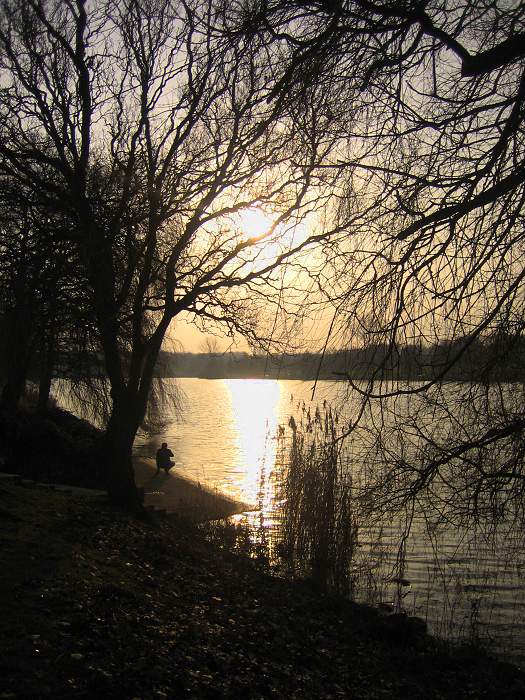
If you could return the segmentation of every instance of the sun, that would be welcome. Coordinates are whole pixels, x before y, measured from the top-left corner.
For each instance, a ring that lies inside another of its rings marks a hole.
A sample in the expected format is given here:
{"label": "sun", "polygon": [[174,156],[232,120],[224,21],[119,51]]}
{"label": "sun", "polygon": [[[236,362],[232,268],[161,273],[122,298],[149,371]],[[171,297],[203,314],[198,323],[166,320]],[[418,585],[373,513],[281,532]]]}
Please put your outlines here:
{"label": "sun", "polygon": [[250,208],[241,211],[239,214],[239,225],[244,234],[250,238],[260,238],[270,233],[274,222],[271,217],[261,210],[257,208]]}
{"label": "sun", "polygon": [[255,206],[238,211],[237,224],[242,235],[248,239],[254,239],[254,243],[259,243],[256,247],[265,260],[272,260],[302,243],[308,238],[308,227],[305,221],[293,219],[286,222],[278,222],[278,213],[267,213],[263,210]]}

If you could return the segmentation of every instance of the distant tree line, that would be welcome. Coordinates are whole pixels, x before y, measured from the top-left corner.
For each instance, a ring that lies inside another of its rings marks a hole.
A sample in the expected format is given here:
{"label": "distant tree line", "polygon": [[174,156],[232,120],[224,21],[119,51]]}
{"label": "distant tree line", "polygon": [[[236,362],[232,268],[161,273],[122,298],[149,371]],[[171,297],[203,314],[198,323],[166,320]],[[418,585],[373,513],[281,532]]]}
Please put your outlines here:
{"label": "distant tree line", "polygon": [[[273,355],[242,352],[212,353],[174,353],[161,351],[156,371],[157,376],[166,377],[306,379],[343,379],[368,380],[375,377],[382,380],[427,381],[441,376],[445,381],[520,382],[525,381],[525,339],[508,336],[500,336],[482,341],[459,338],[432,346],[408,345],[400,347],[394,356],[387,344],[329,351],[323,355],[314,352],[273,354]],[[457,353],[460,348],[462,357],[457,358]]]}

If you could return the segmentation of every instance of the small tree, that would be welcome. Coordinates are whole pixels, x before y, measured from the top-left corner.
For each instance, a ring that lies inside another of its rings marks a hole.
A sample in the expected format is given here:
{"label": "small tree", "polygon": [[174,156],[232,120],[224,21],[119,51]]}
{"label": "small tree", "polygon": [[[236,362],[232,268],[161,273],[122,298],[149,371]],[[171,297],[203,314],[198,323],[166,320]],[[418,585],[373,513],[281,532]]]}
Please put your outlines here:
{"label": "small tree", "polygon": [[27,378],[37,372],[39,377],[39,406],[44,407],[47,403],[60,335],[71,329],[71,312],[74,305],[76,318],[82,305],[78,291],[80,280],[76,280],[76,298],[67,281],[68,245],[59,239],[61,226],[59,219],[52,219],[52,212],[32,202],[27,192],[17,190],[8,178],[1,183],[0,266],[2,317],[2,348],[4,383],[2,394],[2,406],[9,411],[15,411],[26,386]]}
{"label": "small tree", "polygon": [[9,221],[4,218],[0,230],[0,277],[2,281],[2,360],[4,379],[1,400],[2,407],[10,411],[16,410],[19,401],[25,389],[36,338],[36,292],[34,281],[36,272],[34,244],[31,233],[31,227],[28,221]]}

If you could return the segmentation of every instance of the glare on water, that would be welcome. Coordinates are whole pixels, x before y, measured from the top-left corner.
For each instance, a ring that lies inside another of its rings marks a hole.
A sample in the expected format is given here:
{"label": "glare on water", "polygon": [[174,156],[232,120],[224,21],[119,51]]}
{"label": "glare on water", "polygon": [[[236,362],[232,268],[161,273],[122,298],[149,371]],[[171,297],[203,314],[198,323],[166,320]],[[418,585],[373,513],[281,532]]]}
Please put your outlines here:
{"label": "glare on water", "polygon": [[[272,523],[271,502],[273,483],[270,474],[274,467],[277,447],[275,436],[278,425],[287,425],[290,415],[323,404],[323,399],[334,400],[338,391],[334,383],[320,382],[314,401],[310,402],[312,383],[291,380],[211,379],[186,378],[178,380],[186,398],[182,417],[168,426],[166,433],[155,440],[167,439],[175,454],[177,469],[184,475],[197,479],[245,501],[263,507],[265,523]],[[427,619],[431,630],[448,637],[471,636],[479,633],[497,641],[497,648],[507,649],[509,635],[514,635],[513,658],[521,660],[525,645],[520,641],[525,613],[524,586],[519,567],[523,566],[522,557],[516,557],[508,535],[498,539],[506,545],[495,553],[486,545],[473,547],[463,541],[465,535],[453,529],[443,533],[437,550],[416,521],[407,549],[404,573],[411,586],[403,591],[405,609]],[[393,587],[387,583],[396,560],[399,534],[396,522],[381,524],[382,535],[379,541],[373,531],[360,530],[360,551],[366,559],[371,551],[379,561],[371,561],[377,580],[376,602],[389,602]],[[265,490],[261,498],[260,487],[261,471],[266,475]],[[153,443],[142,443],[142,449],[153,450]],[[351,408],[346,404],[343,414]]]}
{"label": "glare on water", "polygon": [[261,467],[265,465],[274,465],[276,452],[276,443],[274,437],[277,429],[280,405],[282,401],[282,384],[274,380],[249,380],[247,387],[244,380],[224,380],[231,399],[232,421],[236,435],[237,455],[235,468],[240,477],[238,486],[240,497],[250,503],[256,503],[259,487]]}
{"label": "glare on water", "polygon": [[258,497],[260,472],[263,467],[268,471],[272,470],[276,450],[275,433],[279,424],[286,423],[296,404],[310,395],[311,382],[259,379],[220,379],[184,378],[177,381],[184,395],[182,415],[167,425],[165,433],[151,438],[139,434],[136,444],[137,451],[146,456],[153,456],[160,441],[167,440],[175,455],[176,468],[183,475],[217,489],[243,501],[255,504]]}

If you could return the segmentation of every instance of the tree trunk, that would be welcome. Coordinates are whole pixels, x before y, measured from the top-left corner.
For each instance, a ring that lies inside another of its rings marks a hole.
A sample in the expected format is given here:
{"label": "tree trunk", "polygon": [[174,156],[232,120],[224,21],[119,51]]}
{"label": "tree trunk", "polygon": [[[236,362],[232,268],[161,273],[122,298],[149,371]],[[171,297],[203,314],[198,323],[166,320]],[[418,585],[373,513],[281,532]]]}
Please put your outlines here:
{"label": "tree trunk", "polygon": [[137,514],[144,513],[143,504],[135,483],[134,472],[132,461],[132,451],[134,439],[138,425],[132,410],[128,407],[123,408],[121,403],[119,408],[115,405],[102,443],[103,449],[102,458],[105,464],[107,477],[107,486],[109,498],[113,503],[129,512]]}
{"label": "tree trunk", "polygon": [[42,371],[41,369],[39,379],[39,386],[38,397],[37,410],[40,412],[45,412],[48,406],[49,399],[51,388],[51,382],[52,380],[51,371]]}
{"label": "tree trunk", "polygon": [[47,409],[50,395],[55,356],[53,339],[51,338],[44,345],[41,350],[39,373],[39,385],[37,410],[43,412]]}
{"label": "tree trunk", "polygon": [[57,322],[56,315],[56,289],[52,289],[48,318],[48,322],[44,324],[41,332],[42,338],[40,346],[39,361],[39,386],[37,410],[41,412],[45,412],[48,406],[54,367],[57,354],[56,339]]}
{"label": "tree trunk", "polygon": [[26,379],[24,375],[19,381],[13,381],[11,376],[4,385],[1,393],[0,402],[2,409],[11,414],[16,413],[21,398],[25,391],[26,383]]}
{"label": "tree trunk", "polygon": [[6,347],[5,353],[6,365],[6,382],[3,388],[0,400],[3,408],[10,413],[15,413],[18,408],[19,402],[25,391],[30,360],[32,351],[31,340],[32,331],[30,313],[26,307],[16,307],[8,312],[5,319]]}

